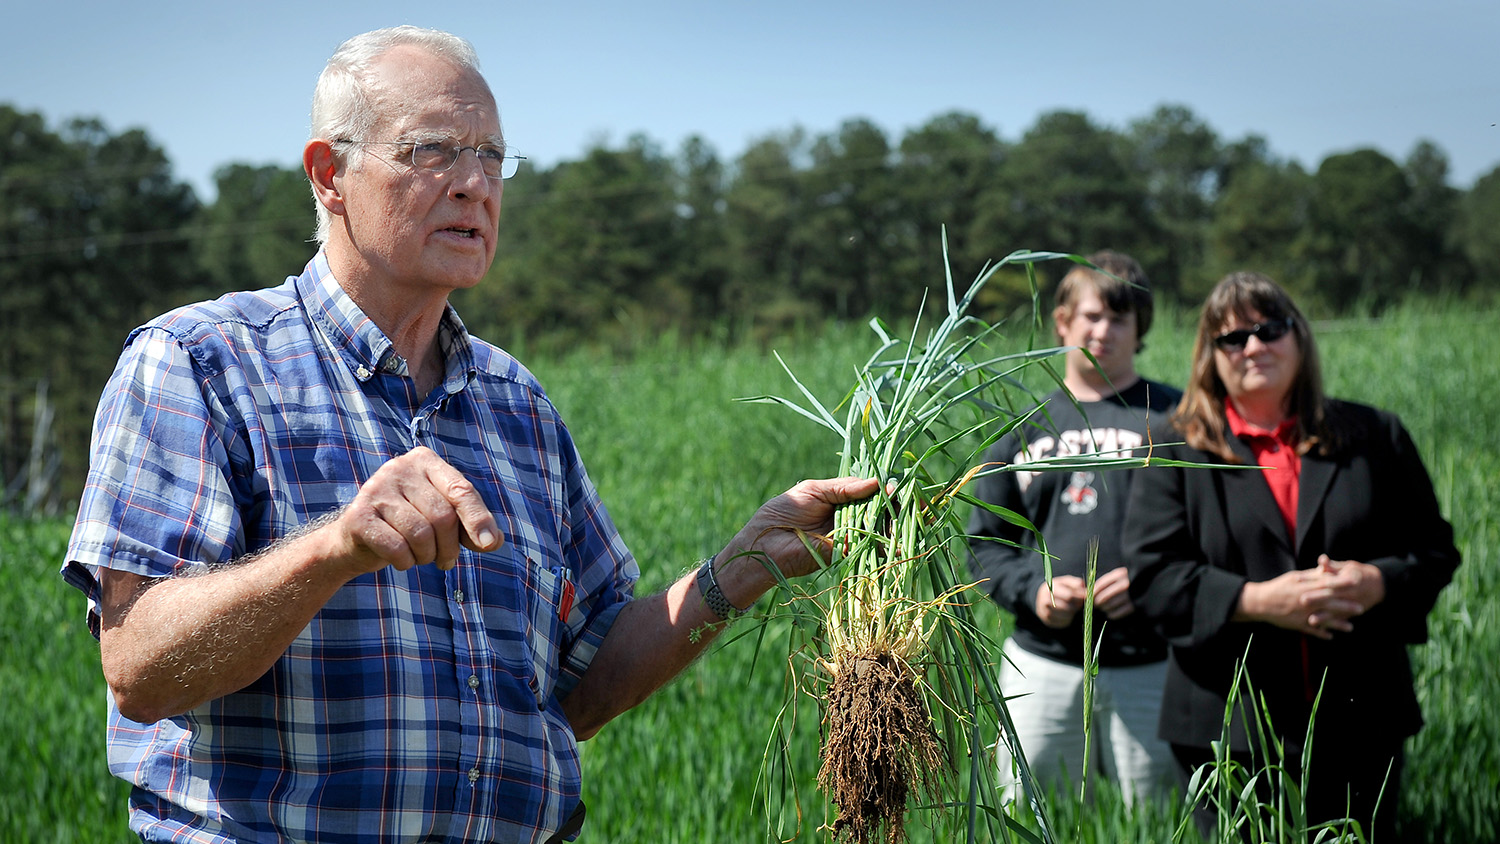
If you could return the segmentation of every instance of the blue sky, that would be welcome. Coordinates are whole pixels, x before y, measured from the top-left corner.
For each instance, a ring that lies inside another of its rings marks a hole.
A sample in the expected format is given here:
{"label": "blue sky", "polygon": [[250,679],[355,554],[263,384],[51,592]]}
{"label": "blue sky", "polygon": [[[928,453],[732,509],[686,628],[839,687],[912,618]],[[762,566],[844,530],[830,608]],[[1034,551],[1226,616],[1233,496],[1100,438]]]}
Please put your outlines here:
{"label": "blue sky", "polygon": [[12,3],[0,32],[0,102],[44,114],[52,127],[73,116],[100,117],[112,132],[140,126],[165,148],[178,174],[210,199],[213,169],[230,162],[297,164],[307,131],[310,90],[326,58],[346,36],[404,22],[446,29],[472,40],[500,103],[505,130],[514,145],[546,166],[641,132],[672,152],[692,133],[705,137],[725,159],[733,159],[754,139],[800,126],[813,133],[832,132],[847,118],[868,118],[896,139],[949,109],[973,113],[1007,140],[1016,140],[1045,110],[1081,109],[1101,124],[1121,128],[1163,103],[1185,104],[1227,140],[1261,133],[1276,154],[1313,168],[1329,153],[1372,145],[1401,162],[1420,138],[1433,140],[1451,157],[1451,182],[1463,188],[1500,164],[1500,2],[1472,0],[1334,0],[1237,4],[1151,0],[1104,2],[740,2],[725,0],[493,4],[371,0],[355,4],[271,1],[238,3],[81,1]]}

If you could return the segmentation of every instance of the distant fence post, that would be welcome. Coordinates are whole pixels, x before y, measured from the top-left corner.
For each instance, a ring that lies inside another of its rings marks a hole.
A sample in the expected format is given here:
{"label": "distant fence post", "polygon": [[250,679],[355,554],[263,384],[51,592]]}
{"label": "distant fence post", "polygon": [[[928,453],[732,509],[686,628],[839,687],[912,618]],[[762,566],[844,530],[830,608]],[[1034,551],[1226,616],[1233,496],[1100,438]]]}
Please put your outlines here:
{"label": "distant fence post", "polygon": [[[37,381],[32,409],[32,434],[26,459],[19,467],[16,476],[6,481],[0,468],[0,509],[13,509],[23,516],[54,515],[59,512],[59,491],[57,483],[61,467],[61,454],[54,429],[55,409],[49,397],[49,380],[44,377]],[[13,426],[20,427],[20,420],[13,416],[8,422]],[[6,402],[13,410],[17,408],[15,402]]]}
{"label": "distant fence post", "polygon": [[27,471],[28,476],[26,497],[21,511],[28,515],[54,515],[57,511],[57,492],[56,483],[60,469],[61,461],[53,426],[56,411],[48,396],[49,382],[45,377],[38,382],[34,407],[34,425]]}

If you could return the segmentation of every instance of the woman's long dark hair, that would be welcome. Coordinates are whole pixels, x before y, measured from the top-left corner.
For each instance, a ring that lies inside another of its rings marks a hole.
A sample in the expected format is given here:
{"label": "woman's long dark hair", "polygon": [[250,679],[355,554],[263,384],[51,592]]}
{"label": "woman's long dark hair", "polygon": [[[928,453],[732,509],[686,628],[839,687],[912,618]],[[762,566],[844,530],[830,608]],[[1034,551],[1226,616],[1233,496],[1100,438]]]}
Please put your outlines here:
{"label": "woman's long dark hair", "polygon": [[1224,404],[1228,395],[1215,367],[1215,339],[1231,315],[1247,326],[1253,314],[1262,320],[1292,319],[1292,330],[1301,353],[1301,364],[1290,389],[1288,414],[1295,419],[1299,455],[1314,450],[1323,455],[1335,450],[1343,439],[1334,420],[1329,417],[1317,347],[1307,321],[1285,290],[1270,278],[1257,272],[1237,271],[1222,278],[1204,302],[1193,351],[1191,376],[1172,420],[1190,446],[1217,455],[1231,463],[1243,462],[1229,447]]}

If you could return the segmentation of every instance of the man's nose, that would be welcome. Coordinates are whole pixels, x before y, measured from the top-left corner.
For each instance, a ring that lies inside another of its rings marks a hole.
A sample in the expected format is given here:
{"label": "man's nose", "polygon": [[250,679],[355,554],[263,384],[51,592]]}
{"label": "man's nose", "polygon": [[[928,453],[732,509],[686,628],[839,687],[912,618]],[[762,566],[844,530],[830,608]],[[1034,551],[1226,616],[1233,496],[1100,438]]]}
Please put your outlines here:
{"label": "man's nose", "polygon": [[476,150],[469,148],[460,151],[457,159],[449,170],[450,178],[449,192],[454,198],[481,201],[487,199],[494,188],[493,181],[484,172]]}

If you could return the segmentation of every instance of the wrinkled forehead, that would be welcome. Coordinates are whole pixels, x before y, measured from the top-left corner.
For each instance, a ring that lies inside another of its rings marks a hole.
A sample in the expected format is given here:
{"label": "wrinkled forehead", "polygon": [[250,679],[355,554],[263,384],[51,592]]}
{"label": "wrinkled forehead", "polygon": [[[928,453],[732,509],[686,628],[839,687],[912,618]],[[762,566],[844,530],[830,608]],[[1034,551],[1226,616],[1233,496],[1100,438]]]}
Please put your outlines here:
{"label": "wrinkled forehead", "polygon": [[412,47],[403,46],[390,49],[378,59],[371,76],[377,130],[392,138],[451,137],[470,142],[502,143],[498,109],[489,85],[478,72]]}

